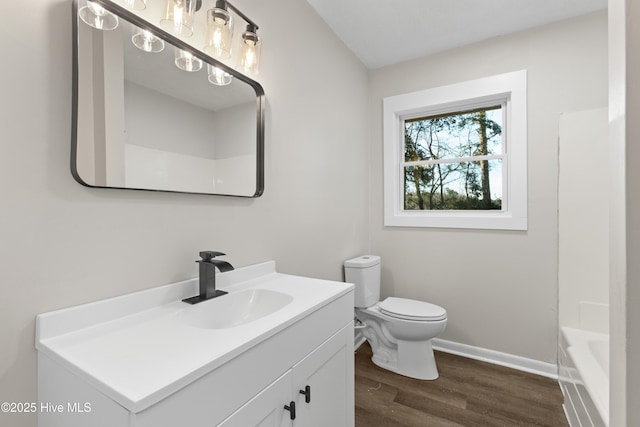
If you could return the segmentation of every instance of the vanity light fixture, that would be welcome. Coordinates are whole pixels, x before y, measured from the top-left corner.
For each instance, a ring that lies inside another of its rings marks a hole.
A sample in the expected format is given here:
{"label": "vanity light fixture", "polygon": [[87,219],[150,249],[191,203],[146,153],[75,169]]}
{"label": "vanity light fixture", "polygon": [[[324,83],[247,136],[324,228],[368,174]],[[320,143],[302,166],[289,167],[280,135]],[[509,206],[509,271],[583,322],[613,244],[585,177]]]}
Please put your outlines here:
{"label": "vanity light fixture", "polygon": [[[258,75],[261,45],[261,38],[257,35],[258,25],[238,9],[226,0],[215,0],[215,7],[206,11],[206,34],[201,36],[207,41],[202,50],[208,55],[223,62],[225,66],[232,67],[249,77]],[[194,31],[202,32],[202,28],[194,25],[196,12],[201,9],[202,0],[166,0],[165,7],[160,24],[163,29],[173,34],[184,38],[193,36]],[[82,21],[95,28],[103,30],[115,29],[118,25],[118,17],[99,4],[103,1],[78,0],[78,13]],[[149,31],[138,27],[133,27],[131,40],[136,47],[146,52],[161,52],[164,48],[164,41]],[[175,48],[175,65],[182,70],[192,72],[199,71],[203,65],[203,61],[187,51]],[[209,82],[216,85],[227,85],[233,80],[232,75],[217,66],[212,65],[207,67]],[[233,30],[234,18],[230,11],[247,23],[245,32],[239,36],[239,45],[237,58],[233,56],[232,46],[234,38]],[[145,10],[148,0],[115,0],[128,8],[135,10]]]}
{"label": "vanity light fixture", "polygon": [[79,5],[78,14],[83,21],[90,26],[102,30],[112,30],[118,27],[118,17],[113,14],[96,2],[89,0],[80,0]]}
{"label": "vanity light fixture", "polygon": [[225,86],[231,83],[233,76],[226,72],[221,69],[221,68],[207,64],[208,80],[211,83],[218,86]]}
{"label": "vanity light fixture", "polygon": [[193,34],[194,17],[195,13],[199,8],[201,4],[201,0],[166,0],[166,7],[164,15],[159,24],[166,30],[172,34],[184,37],[191,37]]}
{"label": "vanity light fixture", "polygon": [[200,70],[203,65],[203,61],[195,56],[189,52],[175,47],[175,64],[179,69],[190,72],[195,72]]}
{"label": "vanity light fixture", "polygon": [[247,16],[226,0],[220,0],[226,2],[228,9],[230,9],[243,19],[247,23],[246,30],[240,37],[240,41],[239,56],[238,56],[235,68],[244,74],[254,76],[258,75],[261,44],[261,39],[257,36],[258,25],[249,18]]}
{"label": "vanity light fixture", "polygon": [[227,9],[227,2],[224,0],[216,0],[216,6],[207,11],[207,43],[204,47],[204,51],[212,57],[220,59],[227,59],[231,57],[232,50],[233,28],[233,20],[231,15]]}
{"label": "vanity light fixture", "polygon": [[164,41],[158,37],[154,35],[149,31],[145,29],[140,28],[132,24],[132,43],[138,48],[146,52],[153,52],[153,53],[162,51],[164,49],[165,45]]}
{"label": "vanity light fixture", "polygon": [[261,41],[257,34],[257,26],[251,24],[247,24],[246,31],[242,34],[238,65],[238,69],[245,74],[257,76],[259,69],[259,61],[261,46]]}
{"label": "vanity light fixture", "polygon": [[229,11],[230,10],[234,12],[247,23],[246,30],[240,37],[239,55],[236,61],[236,68],[241,72],[248,75],[255,76],[258,74],[261,45],[261,39],[257,36],[258,25],[256,24],[242,12],[226,0],[216,0],[216,7],[207,11],[207,44],[204,48],[204,52],[217,59],[228,59],[232,57],[232,52],[231,47],[233,36],[233,19]]}

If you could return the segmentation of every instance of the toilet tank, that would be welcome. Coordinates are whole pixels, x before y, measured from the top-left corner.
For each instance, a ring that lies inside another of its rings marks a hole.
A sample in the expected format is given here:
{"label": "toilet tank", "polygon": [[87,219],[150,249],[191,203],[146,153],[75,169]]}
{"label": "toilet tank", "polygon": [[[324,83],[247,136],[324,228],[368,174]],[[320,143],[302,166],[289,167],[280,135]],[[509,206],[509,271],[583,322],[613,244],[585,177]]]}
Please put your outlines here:
{"label": "toilet tank", "polygon": [[368,307],[378,302],[380,297],[381,261],[379,256],[371,255],[366,255],[350,259],[344,262],[345,276],[345,281],[355,285],[354,293],[355,301],[355,307]]}

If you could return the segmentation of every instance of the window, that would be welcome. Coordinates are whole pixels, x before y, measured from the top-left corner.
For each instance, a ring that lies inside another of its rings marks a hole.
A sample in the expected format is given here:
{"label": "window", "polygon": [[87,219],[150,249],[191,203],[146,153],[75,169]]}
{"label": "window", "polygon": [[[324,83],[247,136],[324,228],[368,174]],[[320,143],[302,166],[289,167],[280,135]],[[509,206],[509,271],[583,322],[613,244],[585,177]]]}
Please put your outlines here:
{"label": "window", "polygon": [[526,113],[526,70],[500,75],[388,98],[384,98],[384,138],[385,226],[395,226],[470,228],[527,230]]}
{"label": "window", "polygon": [[400,165],[404,172],[404,210],[500,210],[502,206],[502,190],[504,154],[502,137],[503,105],[495,105],[468,111],[408,119],[403,119],[404,135],[404,158]]}

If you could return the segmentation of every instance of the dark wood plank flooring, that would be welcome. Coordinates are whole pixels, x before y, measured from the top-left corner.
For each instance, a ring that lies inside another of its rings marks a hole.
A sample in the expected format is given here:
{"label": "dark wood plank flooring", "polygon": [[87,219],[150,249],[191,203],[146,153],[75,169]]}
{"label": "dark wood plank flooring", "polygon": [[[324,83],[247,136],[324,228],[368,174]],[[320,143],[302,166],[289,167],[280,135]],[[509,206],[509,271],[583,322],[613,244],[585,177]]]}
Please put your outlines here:
{"label": "dark wood plank flooring", "polygon": [[395,374],[376,366],[371,360],[371,348],[366,342],[356,351],[355,364],[355,374],[356,427],[411,427],[436,426],[502,427],[529,426],[568,427],[562,407],[563,398],[558,384],[555,380],[442,352],[435,352],[441,378],[434,381],[421,381]]}

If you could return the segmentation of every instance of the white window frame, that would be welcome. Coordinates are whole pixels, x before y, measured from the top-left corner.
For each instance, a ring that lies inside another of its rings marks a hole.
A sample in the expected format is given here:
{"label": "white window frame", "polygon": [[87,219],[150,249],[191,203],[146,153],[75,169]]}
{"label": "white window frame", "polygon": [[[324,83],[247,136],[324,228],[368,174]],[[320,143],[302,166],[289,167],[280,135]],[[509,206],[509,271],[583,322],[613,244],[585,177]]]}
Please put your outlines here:
{"label": "white window frame", "polygon": [[[527,70],[522,70],[465,82],[384,98],[383,102],[384,152],[384,226],[527,230]],[[404,119],[450,113],[499,104],[503,104],[503,140],[504,154],[502,167],[503,179],[502,210],[404,210]]]}

